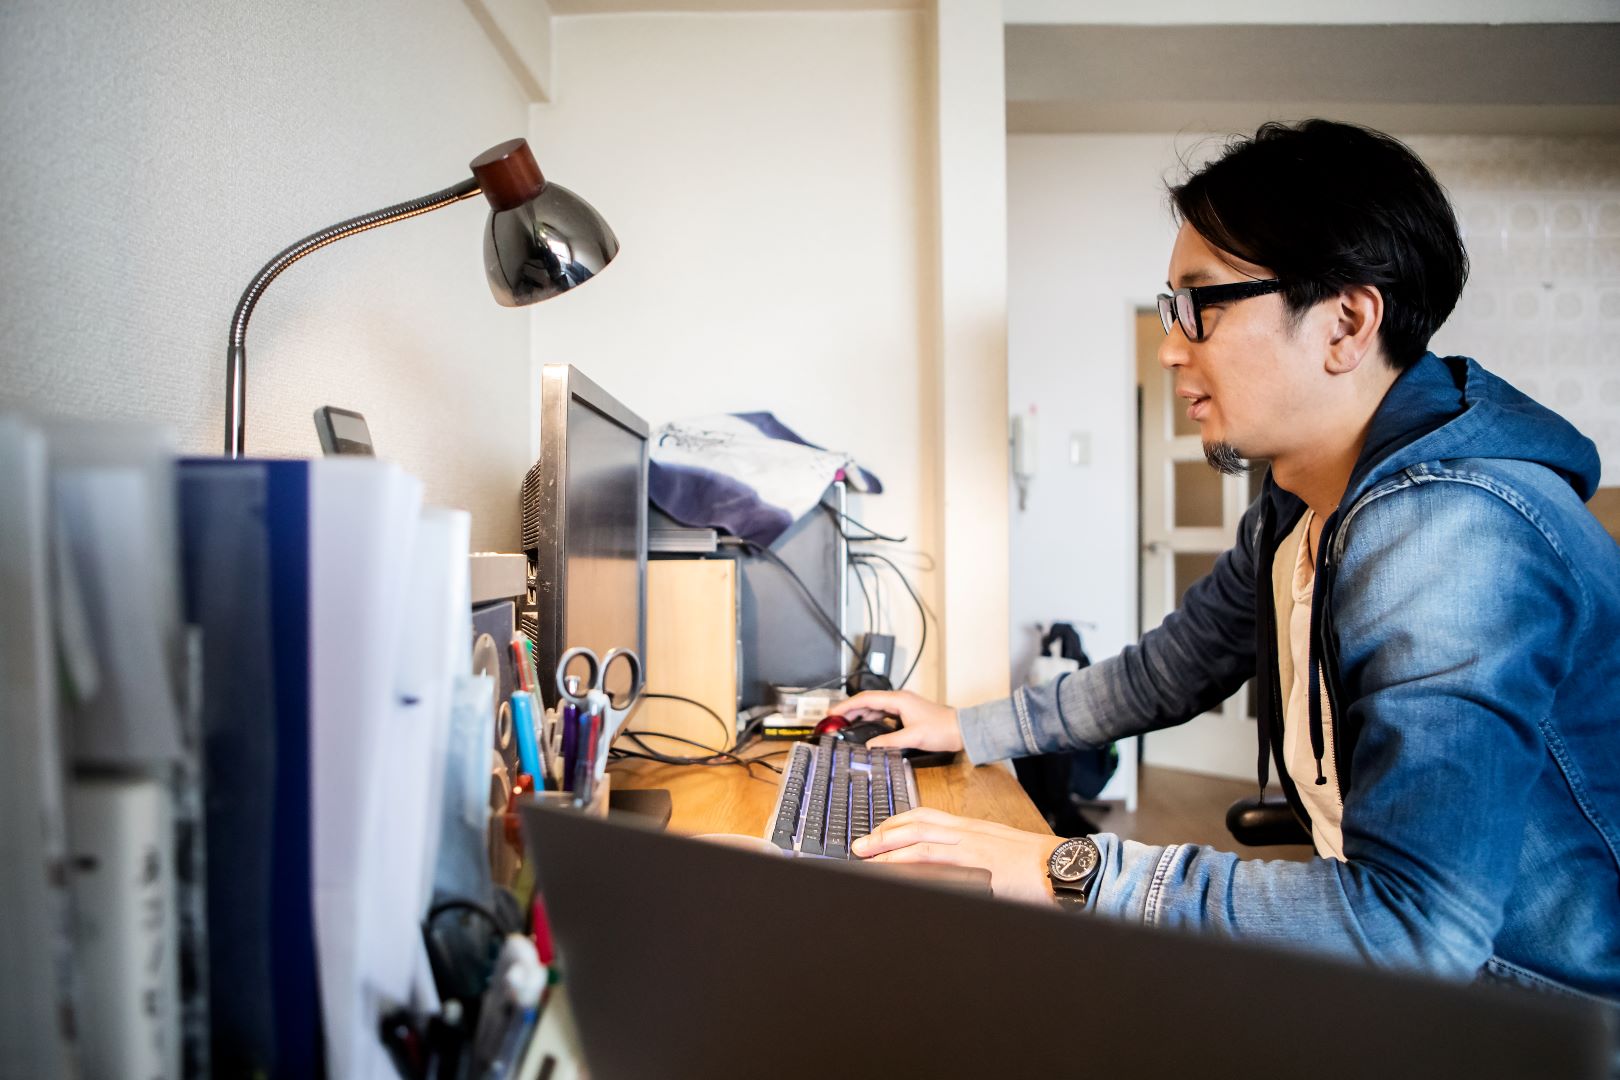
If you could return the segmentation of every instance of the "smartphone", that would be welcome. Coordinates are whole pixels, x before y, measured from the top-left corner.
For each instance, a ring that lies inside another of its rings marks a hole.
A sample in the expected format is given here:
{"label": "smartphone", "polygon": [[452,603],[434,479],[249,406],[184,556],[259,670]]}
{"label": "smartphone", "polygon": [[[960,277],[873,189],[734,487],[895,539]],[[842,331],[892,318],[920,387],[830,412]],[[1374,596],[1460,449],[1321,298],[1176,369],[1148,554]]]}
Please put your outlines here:
{"label": "smartphone", "polygon": [[374,456],[373,444],[365,418],[360,413],[326,405],[316,410],[314,414],[315,425],[324,454],[328,456],[350,454]]}

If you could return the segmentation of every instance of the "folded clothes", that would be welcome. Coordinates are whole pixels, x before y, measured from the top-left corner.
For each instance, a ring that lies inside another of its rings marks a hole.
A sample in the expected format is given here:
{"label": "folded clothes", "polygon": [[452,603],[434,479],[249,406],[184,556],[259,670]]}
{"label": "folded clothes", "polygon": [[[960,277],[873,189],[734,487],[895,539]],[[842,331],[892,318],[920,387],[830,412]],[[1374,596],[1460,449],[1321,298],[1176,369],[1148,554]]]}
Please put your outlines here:
{"label": "folded clothes", "polygon": [[849,453],[829,450],[807,442],[768,412],[710,415],[661,425],[654,431],[650,450],[649,491],[651,501],[664,513],[687,527],[714,527],[767,546],[818,504],[829,483],[844,478],[856,492],[882,493],[881,481],[858,465]]}

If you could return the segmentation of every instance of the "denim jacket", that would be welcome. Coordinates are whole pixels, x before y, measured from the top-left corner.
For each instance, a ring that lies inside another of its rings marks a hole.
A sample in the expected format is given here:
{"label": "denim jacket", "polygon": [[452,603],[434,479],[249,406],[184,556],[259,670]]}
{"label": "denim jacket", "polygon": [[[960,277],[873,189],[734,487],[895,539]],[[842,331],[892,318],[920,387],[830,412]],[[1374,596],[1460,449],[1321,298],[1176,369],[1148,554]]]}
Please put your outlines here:
{"label": "denim jacket", "polygon": [[[1324,522],[1313,602],[1312,669],[1320,662],[1333,723],[1332,745],[1325,745],[1316,708],[1310,719],[1316,758],[1338,773],[1345,860],[1259,861],[1189,844],[1153,847],[1100,834],[1103,868],[1093,894],[1096,910],[1153,925],[1196,928],[1460,977],[1498,977],[1620,1000],[1620,550],[1583,505],[1598,485],[1597,450],[1573,427],[1467,359],[1426,355],[1397,379],[1376,414],[1340,508]],[[1259,768],[1262,788],[1272,761],[1297,816],[1309,822],[1281,758],[1281,712],[1270,579],[1272,555],[1305,508],[1267,479],[1264,493],[1244,515],[1235,544],[1163,623],[1121,654],[1053,682],[959,714],[967,753],[976,762],[1097,745],[1186,721],[1223,701],[1253,675],[1260,679]]]}

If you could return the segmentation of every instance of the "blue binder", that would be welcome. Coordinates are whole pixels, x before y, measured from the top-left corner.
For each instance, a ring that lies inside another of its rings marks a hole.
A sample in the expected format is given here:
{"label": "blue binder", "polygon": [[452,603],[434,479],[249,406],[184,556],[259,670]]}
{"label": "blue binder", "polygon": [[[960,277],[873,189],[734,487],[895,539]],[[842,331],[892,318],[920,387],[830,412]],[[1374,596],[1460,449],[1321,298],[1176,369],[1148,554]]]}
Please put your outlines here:
{"label": "blue binder", "polygon": [[202,629],[208,942],[213,1069],[217,1075],[325,1076],[313,909],[310,722],[310,462],[188,460],[179,469],[180,522],[187,621]]}

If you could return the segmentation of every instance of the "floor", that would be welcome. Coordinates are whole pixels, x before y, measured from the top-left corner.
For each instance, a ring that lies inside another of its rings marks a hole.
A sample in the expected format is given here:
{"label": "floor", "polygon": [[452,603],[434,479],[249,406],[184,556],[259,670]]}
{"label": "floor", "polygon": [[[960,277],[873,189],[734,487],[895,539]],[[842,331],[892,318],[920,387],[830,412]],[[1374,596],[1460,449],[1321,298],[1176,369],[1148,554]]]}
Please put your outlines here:
{"label": "floor", "polygon": [[1122,803],[1106,804],[1109,809],[1087,812],[1103,831],[1148,844],[1197,843],[1255,858],[1307,861],[1315,856],[1313,850],[1307,845],[1287,845],[1258,848],[1241,848],[1224,826],[1225,812],[1232,802],[1256,794],[1256,783],[1215,777],[1161,767],[1143,766],[1140,771],[1138,808],[1134,813],[1125,811]]}

